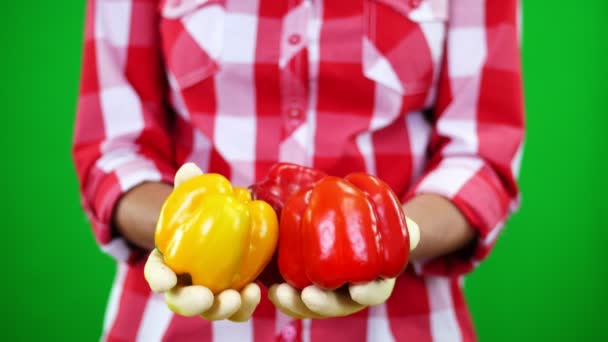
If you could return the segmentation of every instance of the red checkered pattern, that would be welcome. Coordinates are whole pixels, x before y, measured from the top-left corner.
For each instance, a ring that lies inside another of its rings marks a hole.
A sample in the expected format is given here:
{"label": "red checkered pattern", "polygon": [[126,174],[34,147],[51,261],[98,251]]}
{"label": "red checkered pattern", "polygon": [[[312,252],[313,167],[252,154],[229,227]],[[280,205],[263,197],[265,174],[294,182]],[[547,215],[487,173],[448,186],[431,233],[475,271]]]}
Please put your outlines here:
{"label": "red checkered pattern", "polygon": [[[517,176],[521,156],[524,122],[518,28],[518,4],[516,0],[248,0],[165,0],[89,0],[87,12],[83,68],[73,152],[85,208],[102,249],[116,258],[119,264],[105,319],[103,341],[266,341],[270,340],[337,341],[473,341],[475,336],[462,291],[462,277],[488,255],[508,216],[518,207]],[[190,160],[206,171],[223,173],[237,185],[246,186],[261,178],[275,161],[287,161],[316,167],[336,176],[363,170],[382,177],[404,201],[418,193],[435,193],[449,198],[458,206],[479,233],[476,244],[470,251],[415,263],[398,280],[394,294],[387,303],[345,318],[295,321],[281,314],[264,298],[250,323],[212,322],[172,315],[160,297],[151,293],[143,277],[143,253],[132,248],[110,228],[111,213],[118,196],[144,181],[172,181],[176,167]]]}

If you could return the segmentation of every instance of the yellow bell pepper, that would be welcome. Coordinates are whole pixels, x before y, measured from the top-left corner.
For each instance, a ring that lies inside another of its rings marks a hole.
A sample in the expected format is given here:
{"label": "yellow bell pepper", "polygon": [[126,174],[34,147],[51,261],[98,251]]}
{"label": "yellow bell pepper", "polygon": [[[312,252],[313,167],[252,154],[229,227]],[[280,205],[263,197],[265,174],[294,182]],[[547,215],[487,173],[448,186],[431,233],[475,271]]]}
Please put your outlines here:
{"label": "yellow bell pepper", "polygon": [[240,289],[257,278],[271,258],[275,250],[278,237],[278,221],[275,212],[270,205],[262,201],[252,201],[249,191],[243,188],[233,187],[226,178],[218,174],[205,174],[191,178],[175,188],[163,205],[155,233],[155,241],[157,248],[163,256],[165,264],[177,274],[189,274],[194,285],[206,286],[215,294],[227,289]]}

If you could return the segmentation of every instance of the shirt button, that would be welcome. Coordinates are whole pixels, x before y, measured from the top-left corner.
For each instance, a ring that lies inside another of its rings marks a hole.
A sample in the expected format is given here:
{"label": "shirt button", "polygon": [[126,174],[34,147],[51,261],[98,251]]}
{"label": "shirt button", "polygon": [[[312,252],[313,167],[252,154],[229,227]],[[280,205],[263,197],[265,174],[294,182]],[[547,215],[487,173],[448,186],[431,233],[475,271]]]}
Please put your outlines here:
{"label": "shirt button", "polygon": [[294,107],[288,110],[288,116],[293,119],[300,119],[302,116],[302,110],[298,108]]}
{"label": "shirt button", "polygon": [[298,45],[301,41],[301,35],[299,34],[291,34],[288,38],[289,43],[293,45]]}
{"label": "shirt button", "polygon": [[294,326],[292,325],[287,325],[283,330],[281,334],[283,338],[287,341],[294,341],[296,336],[296,330]]}

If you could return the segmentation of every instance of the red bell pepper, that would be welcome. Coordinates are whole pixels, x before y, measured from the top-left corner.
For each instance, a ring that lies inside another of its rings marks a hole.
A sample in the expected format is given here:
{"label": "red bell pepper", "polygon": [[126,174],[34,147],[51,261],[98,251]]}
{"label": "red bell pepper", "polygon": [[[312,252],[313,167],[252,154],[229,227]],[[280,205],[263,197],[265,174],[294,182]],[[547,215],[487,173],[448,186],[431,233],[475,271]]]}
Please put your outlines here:
{"label": "red bell pepper", "polygon": [[[254,200],[262,200],[271,205],[279,217],[284,206],[288,199],[299,191],[311,189],[314,184],[327,175],[321,171],[290,163],[276,163],[269,171],[265,179],[249,187]],[[267,286],[278,283],[285,282],[278,269],[277,253],[276,252],[265,269],[259,277],[260,281]]]}
{"label": "red bell pepper", "polygon": [[347,283],[365,283],[379,278],[392,278],[400,274],[407,264],[409,253],[409,237],[404,213],[398,200],[387,184],[369,174],[353,173],[343,179],[329,176],[323,178],[310,189],[301,191],[290,198],[283,209],[280,222],[278,259],[280,272],[287,282],[300,289],[312,284],[328,289],[335,289]]}
{"label": "red bell pepper", "polygon": [[379,278],[396,277],[406,267],[409,256],[409,238],[405,218],[399,201],[388,185],[375,177],[364,173],[353,173],[343,179],[326,175],[320,171],[292,164],[277,164],[269,173],[265,180],[251,187],[254,198],[267,201],[280,215],[278,258],[279,270],[284,279],[293,286],[301,289],[312,284],[328,289],[335,289],[346,283],[363,283]]}

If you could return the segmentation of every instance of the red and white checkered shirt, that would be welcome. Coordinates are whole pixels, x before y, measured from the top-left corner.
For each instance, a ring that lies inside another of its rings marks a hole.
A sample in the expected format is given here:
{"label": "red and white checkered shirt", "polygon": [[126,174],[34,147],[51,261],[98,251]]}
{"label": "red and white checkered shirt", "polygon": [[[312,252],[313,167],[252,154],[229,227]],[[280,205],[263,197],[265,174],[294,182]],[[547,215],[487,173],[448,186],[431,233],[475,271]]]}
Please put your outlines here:
{"label": "red and white checkered shirt", "polygon": [[[314,341],[473,341],[475,335],[462,290],[462,277],[488,255],[506,219],[519,206],[516,178],[520,162],[524,129],[517,0],[224,0],[88,0],[83,67],[73,152],[81,187],[83,203],[102,249],[116,258],[119,264],[105,319],[103,341],[267,341],[276,339]],[[248,323],[214,322],[172,315],[161,297],[151,292],[142,274],[145,253],[130,246],[110,228],[111,213],[118,196],[144,181],[171,181],[177,166],[192,160],[205,171],[223,173],[236,185],[247,186],[263,177],[273,162],[286,161],[312,166],[335,175],[364,170],[382,177],[404,201],[418,193],[437,193],[452,200],[479,233],[474,249],[412,264],[398,280],[394,293],[387,303],[344,318],[296,321],[279,313],[265,297]]]}

